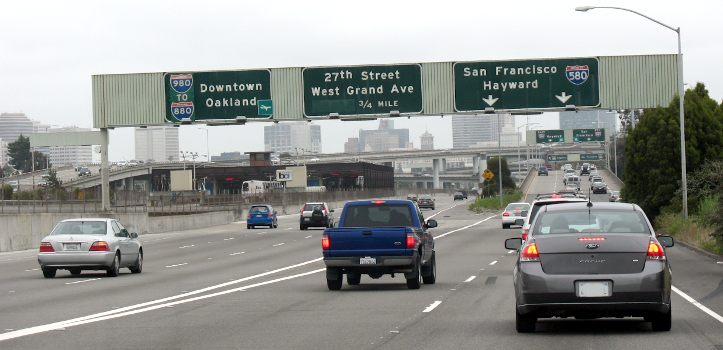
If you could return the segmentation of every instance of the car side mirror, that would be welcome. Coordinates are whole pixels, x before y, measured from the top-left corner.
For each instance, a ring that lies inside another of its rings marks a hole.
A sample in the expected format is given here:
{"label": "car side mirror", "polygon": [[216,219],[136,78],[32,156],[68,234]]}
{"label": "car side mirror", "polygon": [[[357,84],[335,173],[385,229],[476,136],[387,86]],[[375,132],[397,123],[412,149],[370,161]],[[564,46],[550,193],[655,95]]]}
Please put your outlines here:
{"label": "car side mirror", "polygon": [[436,228],[438,225],[437,221],[433,219],[428,219],[425,225],[428,228]]}
{"label": "car side mirror", "polygon": [[658,236],[657,239],[662,246],[666,248],[673,247],[674,245],[674,241],[673,237],[665,235],[661,235],[663,236]]}
{"label": "car side mirror", "polygon": [[523,226],[524,224],[524,219],[516,219],[515,221],[515,225],[519,226]]}
{"label": "car side mirror", "polygon": [[131,238],[136,239],[138,238],[138,234],[136,232],[132,232],[130,235]]}
{"label": "car side mirror", "polygon": [[523,240],[520,238],[510,238],[505,240],[505,248],[509,250],[517,250],[522,246]]}

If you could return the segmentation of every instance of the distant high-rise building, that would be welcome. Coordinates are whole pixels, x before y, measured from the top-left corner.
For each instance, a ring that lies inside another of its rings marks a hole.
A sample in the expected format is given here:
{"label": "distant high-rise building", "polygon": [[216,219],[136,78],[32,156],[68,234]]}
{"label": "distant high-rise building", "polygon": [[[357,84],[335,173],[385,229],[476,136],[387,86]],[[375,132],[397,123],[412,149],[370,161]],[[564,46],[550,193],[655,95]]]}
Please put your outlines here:
{"label": "distant high-rise building", "polygon": [[[93,145],[88,145],[86,146],[60,146],[46,147],[38,151],[46,154],[50,163],[57,166],[64,165],[69,165],[88,164],[93,162]],[[40,133],[47,132],[56,133],[69,132],[90,131],[93,129],[74,127],[52,128],[45,128],[44,125],[37,123],[40,127],[35,130]]]}
{"label": "distant high-rise building", "polygon": [[434,136],[428,132],[424,131],[426,132],[420,136],[420,141],[421,149],[424,150],[433,150],[434,148]]}
{"label": "distant high-rise building", "polygon": [[353,137],[352,138],[348,138],[344,145],[344,153],[351,154],[355,154],[360,152],[359,142],[359,138]]}
{"label": "distant high-rise building", "polygon": [[375,130],[359,130],[359,146],[362,151],[367,152],[386,152],[395,149],[408,149],[410,146],[408,129],[394,129],[394,120],[384,119],[380,120],[379,128]]}
{"label": "distant high-rise building", "polygon": [[179,139],[179,128],[162,126],[150,126],[146,128],[135,128],[135,159],[146,161],[174,161],[178,160],[180,156]]}
{"label": "distant high-rise building", "polygon": [[34,132],[33,123],[24,113],[2,113],[0,116],[0,139],[2,139],[9,143],[15,142],[21,134],[27,136]]}
{"label": "distant high-rise building", "polygon": [[7,148],[8,144],[5,140],[1,139],[0,140],[0,167],[4,167],[8,162],[9,160],[7,154],[8,149]]}
{"label": "distant high-rise building", "polygon": [[611,112],[604,110],[594,110],[590,111],[567,111],[559,113],[559,119],[560,129],[585,129],[602,128],[607,129],[611,134],[616,128],[617,116],[616,112]]}
{"label": "distant high-rise building", "polygon": [[264,127],[264,144],[266,152],[270,152],[296,154],[298,152],[317,153],[321,153],[322,149],[321,136],[321,129],[319,125],[311,124],[307,122],[290,122],[288,123],[281,123],[269,125]]}
{"label": "distant high-rise building", "polygon": [[[452,117],[453,141],[453,148],[485,147],[486,146],[492,147],[497,145],[500,137],[503,146],[516,146],[519,142],[519,134],[516,132],[514,118],[511,114],[484,114],[486,115],[474,116],[461,115]],[[498,118],[500,122],[498,125]]]}

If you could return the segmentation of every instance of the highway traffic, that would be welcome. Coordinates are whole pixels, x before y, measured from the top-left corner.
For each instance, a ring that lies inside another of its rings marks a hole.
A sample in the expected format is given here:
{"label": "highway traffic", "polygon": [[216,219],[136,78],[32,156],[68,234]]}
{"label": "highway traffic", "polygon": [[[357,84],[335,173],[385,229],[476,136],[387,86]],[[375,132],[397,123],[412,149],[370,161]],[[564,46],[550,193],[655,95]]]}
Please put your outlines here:
{"label": "highway traffic", "polygon": [[[428,230],[434,236],[437,272],[436,283],[417,290],[406,289],[403,276],[374,278],[363,276],[359,286],[344,285],[340,291],[329,291],[325,283],[325,267],[321,257],[322,228],[299,229],[299,215],[278,215],[278,229],[247,229],[245,221],[205,229],[140,236],[146,258],[141,275],[122,269],[119,278],[108,278],[103,271],[84,271],[79,276],[60,270],[54,279],[45,279],[39,269],[36,250],[0,254],[0,348],[5,349],[141,349],[152,348],[179,349],[309,349],[354,348],[495,349],[584,347],[590,349],[713,349],[723,347],[723,283],[719,277],[723,263],[680,245],[665,250],[673,270],[672,325],[671,332],[652,332],[649,324],[637,319],[544,319],[538,322],[536,334],[520,334],[515,331],[515,299],[512,276],[517,251],[504,249],[505,238],[520,237],[520,228],[502,229],[500,212],[473,213],[466,208],[470,201],[455,201],[447,194],[436,194],[436,210],[423,210],[424,219],[435,219],[440,226]],[[565,189],[559,169],[544,177],[535,177],[524,201],[531,202],[535,195]],[[592,194],[593,202],[608,202],[607,194]],[[619,190],[611,180],[609,190]],[[608,181],[609,173],[602,171],[603,178]],[[583,191],[589,181],[582,180]]]}

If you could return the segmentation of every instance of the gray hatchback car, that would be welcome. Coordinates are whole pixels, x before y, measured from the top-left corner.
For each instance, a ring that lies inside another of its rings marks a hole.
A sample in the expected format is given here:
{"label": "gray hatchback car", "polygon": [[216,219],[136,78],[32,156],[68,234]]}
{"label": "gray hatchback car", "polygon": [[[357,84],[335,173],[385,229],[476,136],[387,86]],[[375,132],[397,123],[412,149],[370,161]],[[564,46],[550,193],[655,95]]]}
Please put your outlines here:
{"label": "gray hatchback car", "polygon": [[72,275],[78,275],[84,270],[105,270],[110,277],[118,276],[120,267],[128,267],[132,273],[141,273],[143,262],[143,249],[136,233],[131,233],[116,220],[103,218],[67,219],[58,223],[50,234],[42,239],[37,258],[45,278],[54,278],[58,269],[68,269]]}
{"label": "gray hatchback car", "polygon": [[654,331],[668,331],[671,327],[671,272],[664,247],[672,247],[675,241],[669,236],[656,236],[652,226],[641,208],[634,204],[599,202],[580,202],[543,207],[534,219],[526,241],[516,237],[505,241],[506,249],[518,249],[518,258],[513,273],[516,301],[516,327],[518,332],[534,332],[537,318],[566,317],[585,319],[604,317],[642,317],[651,323]]}

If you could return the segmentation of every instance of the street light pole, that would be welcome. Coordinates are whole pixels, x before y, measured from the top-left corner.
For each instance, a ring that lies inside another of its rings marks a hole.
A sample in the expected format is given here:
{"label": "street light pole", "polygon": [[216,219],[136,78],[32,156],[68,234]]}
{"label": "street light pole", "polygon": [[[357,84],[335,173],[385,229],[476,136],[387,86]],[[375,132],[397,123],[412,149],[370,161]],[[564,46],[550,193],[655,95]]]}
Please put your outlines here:
{"label": "street light pole", "polygon": [[585,12],[594,9],[609,9],[620,10],[630,12],[645,18],[673,31],[677,34],[677,41],[678,51],[677,55],[678,71],[679,115],[680,146],[681,162],[681,178],[683,214],[684,218],[688,219],[687,180],[686,158],[685,143],[684,101],[683,62],[681,39],[681,27],[675,28],[636,11],[620,7],[598,6],[582,6],[574,8],[576,11]]}
{"label": "street light pole", "polygon": [[503,205],[502,194],[502,166],[501,143],[501,121],[500,114],[497,114],[498,139],[498,165],[499,187],[499,196],[500,208],[501,210]]}
{"label": "street light pole", "polygon": [[206,136],[207,152],[207,161],[210,162],[210,158],[209,141],[209,133],[208,126],[205,127],[207,128],[197,128],[198,130],[202,130],[206,132]]}

